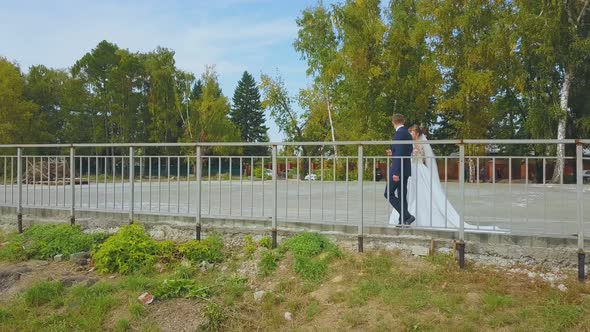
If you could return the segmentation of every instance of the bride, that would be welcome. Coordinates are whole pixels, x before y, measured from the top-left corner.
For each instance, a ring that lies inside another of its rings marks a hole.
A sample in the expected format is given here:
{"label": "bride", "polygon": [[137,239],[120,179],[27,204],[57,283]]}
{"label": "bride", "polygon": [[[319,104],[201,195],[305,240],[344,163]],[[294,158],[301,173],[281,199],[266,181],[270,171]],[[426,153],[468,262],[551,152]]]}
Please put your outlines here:
{"label": "bride", "polygon": [[[459,228],[460,222],[460,216],[446,197],[441,185],[435,157],[432,149],[429,144],[425,143],[414,144],[411,160],[411,170],[412,174],[408,180],[408,209],[411,215],[415,216],[417,227],[436,228]],[[419,126],[415,125],[408,129],[414,140],[419,141],[428,141],[422,130]],[[393,225],[398,225],[399,216],[397,211],[393,209],[390,216],[389,223]],[[486,226],[478,227],[464,223],[464,229],[468,228],[484,230],[494,230],[494,227]]]}

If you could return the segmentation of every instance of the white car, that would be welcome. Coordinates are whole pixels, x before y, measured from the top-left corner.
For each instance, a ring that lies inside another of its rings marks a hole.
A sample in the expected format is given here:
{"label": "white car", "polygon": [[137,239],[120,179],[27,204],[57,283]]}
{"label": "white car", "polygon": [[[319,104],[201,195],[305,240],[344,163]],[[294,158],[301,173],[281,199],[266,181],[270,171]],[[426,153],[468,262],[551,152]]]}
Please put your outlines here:
{"label": "white car", "polygon": [[587,183],[590,182],[590,170],[584,170],[583,173],[583,183]]}
{"label": "white car", "polygon": [[272,169],[266,169],[264,170],[265,176],[270,177],[272,177],[273,173]]}
{"label": "white car", "polygon": [[305,176],[304,180],[312,181],[316,181],[317,177],[316,174],[312,174],[314,173],[310,174],[309,174]]}

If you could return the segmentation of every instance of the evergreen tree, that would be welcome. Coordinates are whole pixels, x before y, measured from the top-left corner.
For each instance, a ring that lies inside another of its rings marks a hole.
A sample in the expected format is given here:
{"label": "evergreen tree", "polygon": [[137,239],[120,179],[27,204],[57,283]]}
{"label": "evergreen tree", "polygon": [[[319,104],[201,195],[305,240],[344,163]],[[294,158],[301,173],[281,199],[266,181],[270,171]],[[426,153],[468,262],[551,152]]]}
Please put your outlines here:
{"label": "evergreen tree", "polygon": [[[233,100],[233,106],[229,116],[240,132],[242,142],[268,142],[268,137],[267,133],[268,129],[265,125],[265,119],[260,100],[260,93],[253,76],[245,71],[234,93]],[[268,149],[265,147],[246,147],[243,152],[247,155],[266,155]]]}

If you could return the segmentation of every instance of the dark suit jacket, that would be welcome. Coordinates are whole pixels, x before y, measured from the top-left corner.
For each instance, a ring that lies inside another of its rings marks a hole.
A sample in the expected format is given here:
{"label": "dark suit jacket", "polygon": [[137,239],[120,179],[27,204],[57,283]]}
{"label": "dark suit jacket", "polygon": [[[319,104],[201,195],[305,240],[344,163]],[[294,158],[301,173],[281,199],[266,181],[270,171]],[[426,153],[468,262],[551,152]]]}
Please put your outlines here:
{"label": "dark suit jacket", "polygon": [[[403,176],[407,177],[411,176],[411,158],[400,159],[402,158],[394,158],[393,163],[390,170],[390,174],[400,176],[402,175],[402,168],[403,170]],[[394,157],[410,157],[412,153],[413,149],[413,144],[392,144],[390,148]],[[395,141],[408,140],[412,141],[412,137],[407,128],[405,126],[399,128],[395,133],[393,139]]]}

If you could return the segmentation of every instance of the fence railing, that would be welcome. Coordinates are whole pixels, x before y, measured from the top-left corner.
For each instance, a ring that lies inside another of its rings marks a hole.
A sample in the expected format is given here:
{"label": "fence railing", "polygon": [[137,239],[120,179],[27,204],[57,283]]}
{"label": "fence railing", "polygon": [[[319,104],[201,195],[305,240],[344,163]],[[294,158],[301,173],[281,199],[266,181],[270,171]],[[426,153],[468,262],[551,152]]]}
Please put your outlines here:
{"label": "fence railing", "polygon": [[[395,144],[429,144],[437,151],[448,151],[433,157],[387,157],[384,151],[392,141],[346,142],[216,143],[0,145],[0,206],[17,207],[19,231],[22,231],[22,208],[69,209],[72,224],[78,210],[128,213],[131,222],[138,213],[190,216],[195,218],[196,236],[200,238],[202,218],[234,218],[255,220],[271,220],[274,244],[279,222],[302,222],[357,226],[360,251],[367,226],[397,226],[396,220],[390,220],[392,208],[389,203],[390,165],[394,159],[413,159],[407,199],[417,220],[411,227],[456,232],[460,241],[465,240],[465,232],[499,233],[567,237],[577,237],[579,250],[583,252],[585,228],[590,226],[585,220],[588,198],[586,180],[590,178],[590,156],[584,156],[584,147],[590,144],[590,140],[441,140],[437,141],[402,141]],[[569,154],[562,159],[548,154],[532,155],[531,151],[547,151],[559,144],[565,144]],[[268,154],[255,156],[240,155],[239,148],[248,146],[268,147]],[[526,146],[520,156],[493,152],[502,147]],[[554,167],[563,167],[559,181],[551,181]],[[424,170],[417,170],[425,164],[432,165]],[[223,147],[231,152],[217,151]],[[440,194],[436,189],[440,182]]]}

